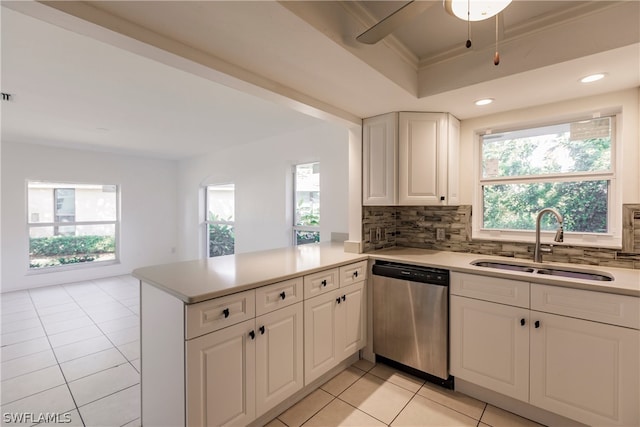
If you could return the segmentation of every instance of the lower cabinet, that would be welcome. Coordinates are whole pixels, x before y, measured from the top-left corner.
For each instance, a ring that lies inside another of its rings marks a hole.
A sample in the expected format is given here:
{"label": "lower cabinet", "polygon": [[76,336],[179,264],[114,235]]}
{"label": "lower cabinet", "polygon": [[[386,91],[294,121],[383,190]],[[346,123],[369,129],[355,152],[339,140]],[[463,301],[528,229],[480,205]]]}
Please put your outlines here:
{"label": "lower cabinet", "polygon": [[186,343],[186,377],[187,425],[194,426],[246,425],[255,418],[255,357],[255,339],[251,339],[251,332],[255,333],[255,318],[197,338]]}
{"label": "lower cabinet", "polygon": [[244,322],[200,337],[187,342],[186,346],[187,376],[187,425],[246,425],[303,387],[303,314],[302,303],[298,303]]}
{"label": "lower cabinet", "polygon": [[304,301],[305,369],[305,383],[309,384],[365,345],[365,314],[364,305],[365,301],[364,286],[364,280],[357,283],[336,289]]}
{"label": "lower cabinet", "polygon": [[[632,426],[640,425],[640,331],[633,328],[587,320],[604,312],[607,316],[620,315],[620,324],[628,323],[637,325],[638,298],[530,284],[532,299],[531,309],[519,307],[457,295],[451,295],[450,326],[451,372],[456,377],[560,415],[590,425],[609,425]],[[573,310],[571,317],[535,310]],[[543,308],[537,301],[545,302]],[[467,283],[474,283],[467,276]]]}
{"label": "lower cabinet", "polygon": [[304,383],[303,360],[303,303],[297,304],[257,317],[256,324],[256,417],[261,415],[303,387]]}
{"label": "lower cabinet", "polygon": [[450,299],[450,371],[455,376],[517,399],[527,401],[529,397],[529,310],[517,307],[452,295]]}
{"label": "lower cabinet", "polygon": [[591,425],[613,425],[640,426],[638,384],[640,380],[640,348],[639,331],[627,328],[551,314],[532,311],[533,323],[531,337],[531,364],[530,403],[536,406]]}

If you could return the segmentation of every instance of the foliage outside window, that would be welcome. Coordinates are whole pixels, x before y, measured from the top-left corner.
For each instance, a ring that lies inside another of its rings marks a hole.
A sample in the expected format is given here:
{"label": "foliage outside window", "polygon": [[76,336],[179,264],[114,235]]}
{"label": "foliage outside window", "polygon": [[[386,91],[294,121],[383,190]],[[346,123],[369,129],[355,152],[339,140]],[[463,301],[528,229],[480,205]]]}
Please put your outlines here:
{"label": "foliage outside window", "polygon": [[117,260],[117,238],[119,225],[118,214],[118,189],[117,185],[55,183],[51,182],[29,181],[27,185],[29,242],[29,269],[36,269],[65,266],[80,263],[84,264]]}
{"label": "foliage outside window", "polygon": [[313,163],[299,164],[294,167],[294,223],[293,227],[294,237],[294,244],[299,245],[318,242],[320,241],[320,166],[318,162]]}
{"label": "foliage outside window", "polygon": [[234,254],[235,248],[234,223],[235,213],[235,188],[234,184],[207,185],[206,192],[206,205],[207,251],[209,257],[213,257]]}
{"label": "foliage outside window", "polygon": [[[534,230],[537,212],[546,207],[554,207],[564,215],[564,232],[585,235],[606,235],[611,233],[612,206],[611,202],[614,173],[613,161],[615,117],[601,117],[592,119],[480,136],[481,164],[479,182],[481,232],[530,232]],[[554,230],[557,225],[553,216],[543,216],[542,230]]]}

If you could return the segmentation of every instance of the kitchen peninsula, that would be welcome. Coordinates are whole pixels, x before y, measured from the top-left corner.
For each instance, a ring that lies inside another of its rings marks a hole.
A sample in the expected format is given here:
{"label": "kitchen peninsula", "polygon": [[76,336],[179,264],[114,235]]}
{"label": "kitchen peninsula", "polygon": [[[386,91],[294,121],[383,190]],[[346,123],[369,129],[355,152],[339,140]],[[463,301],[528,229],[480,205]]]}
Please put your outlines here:
{"label": "kitchen peninsula", "polygon": [[[449,269],[452,273],[452,327],[450,368],[453,375],[469,383],[469,394],[473,395],[473,387],[481,386],[509,395],[503,384],[493,384],[484,377],[470,375],[460,363],[460,344],[475,344],[460,332],[469,327],[453,318],[463,310],[493,317],[493,308],[517,306],[529,337],[529,323],[534,323],[539,313],[544,316],[543,325],[557,319],[583,323],[589,327],[577,340],[583,344],[594,338],[586,336],[592,328],[606,327],[624,334],[625,370],[632,358],[631,371],[620,372],[621,367],[606,368],[617,377],[600,387],[613,387],[621,392],[606,403],[612,420],[622,412],[621,422],[639,419],[637,407],[629,409],[630,403],[637,402],[639,377],[637,364],[640,322],[640,270],[598,267],[598,271],[612,277],[611,281],[594,281],[517,271],[497,270],[471,264],[477,260],[505,260],[509,258],[408,248],[395,248],[363,254],[344,253],[342,244],[323,243],[142,268],[134,271],[134,276],[141,280],[141,323],[142,409],[143,423],[149,425],[213,425],[219,423],[245,425],[267,422],[356,359],[360,350],[367,346],[367,354],[371,356],[367,322],[370,262],[377,259]],[[574,407],[565,409],[555,401],[529,401],[529,374],[525,381],[515,384],[526,395],[521,401],[583,421],[589,408],[574,416]],[[584,307],[561,307],[565,301],[583,301],[594,308],[604,307],[609,311],[593,319]],[[534,369],[541,354],[529,350],[527,337],[527,365],[523,369],[529,372],[529,358]],[[506,300],[513,289],[523,290],[524,303]],[[613,353],[605,352],[605,357],[616,357],[618,341],[613,340]],[[575,354],[562,354],[567,363]],[[580,266],[580,270],[591,271],[589,267]],[[531,378],[532,396],[536,390]],[[565,324],[553,327],[560,331]],[[617,384],[618,376],[626,378]]]}

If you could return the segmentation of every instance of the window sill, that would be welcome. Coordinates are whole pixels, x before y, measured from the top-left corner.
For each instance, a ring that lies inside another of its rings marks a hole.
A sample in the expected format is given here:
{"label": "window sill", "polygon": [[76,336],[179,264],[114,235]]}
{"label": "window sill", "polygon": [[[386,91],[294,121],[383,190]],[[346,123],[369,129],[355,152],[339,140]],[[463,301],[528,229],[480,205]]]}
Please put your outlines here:
{"label": "window sill", "polygon": [[45,267],[35,268],[29,268],[26,275],[37,275],[64,272],[87,269],[94,268],[111,266],[120,264],[119,258],[114,260],[96,261],[71,264],[56,266]]}

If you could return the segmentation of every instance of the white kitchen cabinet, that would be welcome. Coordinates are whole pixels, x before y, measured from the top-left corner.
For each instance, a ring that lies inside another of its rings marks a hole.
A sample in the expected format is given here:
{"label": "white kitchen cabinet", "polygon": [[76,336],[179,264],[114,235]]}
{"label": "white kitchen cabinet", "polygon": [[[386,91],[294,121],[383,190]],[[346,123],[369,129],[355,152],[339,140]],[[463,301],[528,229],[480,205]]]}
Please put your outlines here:
{"label": "white kitchen cabinet", "polygon": [[336,345],[337,323],[338,319],[336,314],[338,306],[335,299],[340,296],[339,289],[330,292],[304,301],[304,337],[305,383],[308,384],[338,364]]}
{"label": "white kitchen cabinet", "polygon": [[[638,298],[590,291],[535,284],[530,284],[530,301],[523,296],[523,282],[509,281],[453,272],[451,279],[451,371],[454,376],[486,388],[529,403],[537,407],[589,425],[640,425],[640,410],[637,404],[640,399],[640,323],[640,306]],[[506,300],[521,306],[506,305]],[[500,282],[500,286],[491,285],[494,280]]]}
{"label": "white kitchen cabinet", "polygon": [[362,348],[366,343],[366,328],[365,291],[366,271],[363,266],[367,263],[355,263],[341,268],[340,288],[304,300],[304,335],[305,385],[310,383]]}
{"label": "white kitchen cabinet", "polygon": [[450,372],[455,376],[517,399],[527,401],[529,394],[529,310],[480,300],[452,295],[450,299],[451,318],[450,323]]}
{"label": "white kitchen cabinet", "polygon": [[255,335],[251,338],[251,333],[255,334],[255,320],[251,319],[236,325],[187,341],[186,346],[186,377],[187,425],[194,426],[246,425],[255,418]]}
{"label": "white kitchen cabinet", "polygon": [[363,205],[397,205],[397,173],[398,161],[397,157],[398,145],[398,113],[390,113],[363,120]]}
{"label": "white kitchen cabinet", "polygon": [[363,205],[456,205],[459,201],[459,158],[459,121],[448,113],[418,113],[403,112],[387,114],[363,120]]}
{"label": "white kitchen cabinet", "polygon": [[277,310],[256,318],[256,346],[255,350],[256,358],[256,416],[259,416],[302,388],[304,384],[303,357],[303,305],[302,302]]}
{"label": "white kitchen cabinet", "polygon": [[364,282],[359,282],[341,289],[340,301],[337,312],[338,318],[336,324],[338,327],[336,350],[340,361],[345,359],[365,346],[366,314],[364,307],[365,298],[364,289]]}
{"label": "white kitchen cabinet", "polygon": [[[640,420],[640,330],[553,314],[531,311],[531,366],[530,403],[544,409],[590,425],[608,425],[639,426]],[[639,304],[637,298],[570,289],[558,289],[557,294],[547,292],[547,301],[555,297],[575,309],[586,302],[586,295],[590,300],[589,305],[595,311],[607,311],[629,317],[637,316]],[[538,287],[547,288],[553,287],[532,284],[532,296],[539,292]],[[628,309],[623,312],[617,308],[624,306]],[[601,298],[608,300],[606,304],[597,300]]]}
{"label": "white kitchen cabinet", "polygon": [[[207,301],[187,307],[187,332],[202,330],[202,325],[216,324],[233,319],[243,319],[241,323],[219,329],[186,341],[186,375],[187,425],[246,425],[304,387],[303,352],[303,282],[301,277],[266,286],[253,290]],[[264,314],[255,317],[254,311]],[[209,319],[205,323],[200,319]],[[252,318],[244,320],[248,315]]]}

